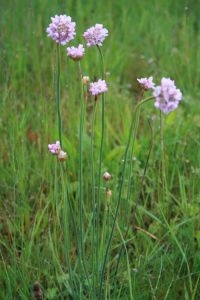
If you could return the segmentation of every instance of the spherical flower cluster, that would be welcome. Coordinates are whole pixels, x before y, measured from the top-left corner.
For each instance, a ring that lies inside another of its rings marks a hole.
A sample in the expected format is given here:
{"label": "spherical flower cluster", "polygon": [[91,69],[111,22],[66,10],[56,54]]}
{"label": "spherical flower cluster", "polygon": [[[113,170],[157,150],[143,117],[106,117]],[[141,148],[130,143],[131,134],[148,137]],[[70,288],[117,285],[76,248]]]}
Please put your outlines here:
{"label": "spherical flower cluster", "polygon": [[156,86],[154,89],[153,95],[155,98],[155,104],[154,102],[155,107],[160,109],[166,114],[174,110],[178,107],[179,101],[181,101],[182,97],[182,94],[180,90],[176,88],[174,81],[169,78],[162,78],[160,86]]}
{"label": "spherical flower cluster", "polygon": [[80,45],[77,47],[71,46],[73,47],[68,47],[67,50],[67,56],[76,61],[78,61],[82,59],[84,55],[85,51],[85,50],[82,44],[78,44]]}
{"label": "spherical flower cluster", "polygon": [[70,16],[62,15],[56,15],[50,19],[53,21],[51,22],[46,30],[46,31],[51,38],[58,43],[62,45],[64,45],[68,42],[73,39],[76,33],[75,34],[75,29],[76,23],[71,21],[71,17]]}
{"label": "spherical flower cluster", "polygon": [[60,151],[61,149],[59,140],[58,142],[57,140],[55,144],[49,144],[48,147],[49,152],[50,152],[55,155],[57,155]]}
{"label": "spherical flower cluster", "polygon": [[85,39],[88,47],[94,46],[95,45],[102,46],[102,44],[104,40],[108,34],[108,30],[105,28],[104,28],[102,24],[96,24],[96,25],[88,29],[84,32],[83,36]]}
{"label": "spherical flower cluster", "polygon": [[67,159],[67,153],[62,150],[60,144],[59,140],[58,142],[57,140],[55,144],[49,144],[48,147],[49,152],[58,157],[58,160],[63,161]]}
{"label": "spherical flower cluster", "polygon": [[143,89],[146,90],[153,89],[155,84],[153,81],[153,77],[152,76],[148,78],[143,78],[137,79],[137,80]]}
{"label": "spherical flower cluster", "polygon": [[94,96],[97,96],[107,91],[108,90],[107,85],[105,81],[106,80],[102,80],[100,79],[96,82],[94,82],[90,83],[89,89],[90,93]]}

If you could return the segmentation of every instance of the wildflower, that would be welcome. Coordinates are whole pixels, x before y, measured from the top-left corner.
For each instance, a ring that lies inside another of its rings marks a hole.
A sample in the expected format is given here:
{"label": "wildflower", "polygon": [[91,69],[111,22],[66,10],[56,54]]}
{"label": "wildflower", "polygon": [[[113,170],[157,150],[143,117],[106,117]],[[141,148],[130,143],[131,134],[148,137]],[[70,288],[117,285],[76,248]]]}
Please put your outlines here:
{"label": "wildflower", "polygon": [[159,108],[166,114],[174,110],[178,107],[179,101],[181,101],[182,97],[182,94],[180,90],[176,88],[174,81],[169,78],[162,78],[161,81],[161,85],[154,88],[154,91],[153,96],[155,97],[155,101],[154,106],[157,108]]}
{"label": "wildflower", "polygon": [[94,82],[90,83],[90,85],[89,89],[90,93],[94,96],[97,96],[107,91],[108,90],[107,85],[105,81],[106,80],[102,80],[100,79],[96,82]]}
{"label": "wildflower", "polygon": [[60,151],[57,156],[60,161],[63,161],[67,159],[67,153],[61,150]]}
{"label": "wildflower", "polygon": [[84,55],[85,50],[82,44],[78,44],[80,45],[77,47],[68,47],[67,49],[67,53],[68,57],[72,58],[73,60],[78,61],[82,59]]}
{"label": "wildflower", "polygon": [[61,151],[60,142],[58,141],[57,140],[55,144],[49,144],[48,147],[49,152],[50,152],[54,155],[56,155]]}
{"label": "wildflower", "polygon": [[83,76],[82,79],[82,83],[84,84],[88,84],[90,80],[89,76]]}
{"label": "wildflower", "polygon": [[67,153],[62,150],[60,146],[60,142],[58,141],[57,140],[55,144],[49,144],[48,147],[49,152],[53,153],[52,154],[57,156],[58,160],[63,161],[67,159]]}
{"label": "wildflower", "polygon": [[146,90],[153,89],[155,84],[154,85],[153,78],[152,76],[148,78],[143,78],[137,79],[137,80],[143,89]]}
{"label": "wildflower", "polygon": [[103,179],[106,181],[109,181],[111,178],[112,177],[110,173],[109,172],[105,172],[103,175]]}
{"label": "wildflower", "polygon": [[88,29],[84,32],[83,36],[85,39],[88,47],[94,46],[95,45],[102,46],[102,44],[104,40],[108,34],[108,30],[105,28],[104,28],[102,24],[96,24],[96,25]]}
{"label": "wildflower", "polygon": [[56,15],[53,17],[51,17],[52,24],[51,22],[46,30],[46,31],[51,38],[58,43],[62,45],[64,45],[68,42],[73,39],[76,33],[75,34],[75,29],[76,23],[71,21],[71,17],[70,16],[62,15]]}

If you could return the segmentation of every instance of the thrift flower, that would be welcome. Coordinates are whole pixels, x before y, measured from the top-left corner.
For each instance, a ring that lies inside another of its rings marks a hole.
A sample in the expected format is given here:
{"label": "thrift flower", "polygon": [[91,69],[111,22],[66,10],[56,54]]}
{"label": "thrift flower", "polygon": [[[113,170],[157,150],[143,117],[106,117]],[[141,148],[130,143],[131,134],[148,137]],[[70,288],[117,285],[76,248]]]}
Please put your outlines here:
{"label": "thrift flower", "polygon": [[154,88],[154,91],[153,96],[155,97],[155,101],[154,106],[157,108],[159,108],[166,114],[174,110],[178,107],[179,101],[181,101],[182,97],[182,94],[180,90],[176,88],[174,81],[169,78],[162,78],[161,81],[161,85]]}
{"label": "thrift flower", "polygon": [[89,89],[90,93],[94,96],[97,96],[107,91],[108,90],[107,85],[105,81],[106,80],[102,80],[100,79],[96,82],[94,82],[90,83],[90,85]]}
{"label": "thrift flower", "polygon": [[155,84],[154,85],[153,78],[152,76],[148,78],[143,78],[137,79],[137,80],[143,89],[146,90],[153,89]]}
{"label": "thrift flower", "polygon": [[96,25],[88,29],[84,32],[83,36],[85,39],[88,47],[90,47],[95,45],[102,46],[102,44],[104,40],[108,35],[108,31],[105,27],[104,29],[102,24],[96,24]]}
{"label": "thrift flower", "polygon": [[51,17],[52,24],[51,22],[46,30],[46,31],[51,38],[58,43],[62,45],[64,45],[68,42],[73,39],[76,33],[75,34],[75,29],[76,23],[71,21],[71,17],[70,16],[62,15],[56,15],[53,17]]}
{"label": "thrift flower", "polygon": [[76,61],[78,61],[82,59],[84,55],[85,51],[85,50],[82,44],[78,44],[80,45],[77,47],[68,47],[67,50],[67,56]]}
{"label": "thrift flower", "polygon": [[54,144],[49,144],[48,147],[49,152],[53,153],[52,154],[57,156],[58,160],[63,161],[67,159],[67,153],[62,150],[60,146],[60,142],[58,141]]}
{"label": "thrift flower", "polygon": [[56,155],[61,151],[60,142],[58,141],[57,140],[55,144],[49,144],[48,147],[49,152],[53,153],[52,154]]}

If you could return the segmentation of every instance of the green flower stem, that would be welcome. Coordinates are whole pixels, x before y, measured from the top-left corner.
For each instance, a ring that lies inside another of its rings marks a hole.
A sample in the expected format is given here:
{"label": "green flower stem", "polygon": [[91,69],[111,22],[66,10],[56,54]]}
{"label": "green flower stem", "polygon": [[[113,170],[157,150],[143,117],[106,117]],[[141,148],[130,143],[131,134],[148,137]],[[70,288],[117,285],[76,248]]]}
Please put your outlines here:
{"label": "green flower stem", "polygon": [[166,192],[166,181],[165,166],[165,162],[164,145],[164,139],[163,128],[164,130],[163,115],[161,110],[160,113],[160,139],[161,155],[161,168],[160,166],[161,172],[161,177],[162,193],[162,198],[163,202],[165,200]]}
{"label": "green flower stem", "polygon": [[98,299],[102,299],[102,290],[104,274],[107,261],[108,254],[112,239],[118,214],[121,201],[122,191],[124,183],[124,176],[127,162],[128,154],[129,147],[132,139],[132,137],[135,121],[135,113],[136,115],[141,106],[142,105],[151,100],[155,98],[151,96],[151,97],[146,98],[138,103],[136,106],[133,116],[130,128],[128,140],[125,151],[124,157],[124,161],[122,171],[122,176],[119,188],[119,194],[116,208],[115,213],[113,217],[113,221],[111,230],[109,238],[106,249],[106,251],[104,259],[101,273],[100,284]]}
{"label": "green flower stem", "polygon": [[79,133],[80,138],[79,143],[79,159],[80,163],[79,172],[79,230],[80,236],[79,243],[79,252],[81,261],[81,265],[83,269],[83,271],[87,279],[90,288],[90,284],[88,275],[87,270],[85,265],[84,244],[84,240],[83,227],[84,223],[83,218],[83,196],[84,192],[83,185],[83,138],[84,130],[85,110],[85,103],[83,95],[84,91],[84,89],[82,81],[82,74],[80,62],[78,62],[79,73],[80,77],[81,85],[81,95],[80,99],[81,103],[80,122]]}
{"label": "green flower stem", "polygon": [[[97,227],[96,233],[97,249],[97,259],[96,257],[97,263],[97,270],[99,270],[99,257],[98,253],[99,247],[100,228],[99,224],[100,212],[100,201],[101,181],[102,166],[103,146],[104,141],[105,115],[105,95],[103,92],[102,97],[101,106],[102,104],[101,111],[101,139],[100,144],[99,159],[98,178],[98,182],[97,201],[97,210],[96,208],[97,213],[96,217]],[[102,52],[99,46],[97,44],[97,48],[99,52],[101,60],[102,74],[102,79],[104,79],[104,72],[105,74],[104,67],[104,60]]]}
{"label": "green flower stem", "polygon": [[[143,174],[140,183],[140,187],[137,194],[136,199],[135,205],[135,209],[134,213],[136,214],[136,212],[138,204],[139,197],[138,197],[142,189],[144,181],[146,174],[149,161],[151,152],[152,152],[153,144],[153,130],[151,126],[149,119],[148,121],[151,132],[151,142],[148,153],[144,168]],[[117,263],[116,265],[115,276],[117,275],[119,266],[120,260],[123,254],[123,245],[122,245],[119,251]],[[126,241],[128,233],[129,232],[130,224],[129,224],[124,235],[124,238]],[[125,216],[126,214],[129,211],[125,211]],[[127,197],[126,201],[128,201],[128,194]]]}
{"label": "green flower stem", "polygon": [[[92,243],[94,251],[92,251],[92,268],[93,274],[92,278],[93,284],[92,282],[93,288],[93,292],[95,296],[95,286],[97,286],[98,282],[98,272],[97,265],[98,265],[97,261],[98,255],[98,251],[96,235],[96,230],[97,226],[96,221],[96,207],[95,202],[96,204],[95,193],[95,180],[94,161],[94,139],[95,123],[95,119],[97,102],[95,100],[95,102],[92,115],[91,134],[90,154],[91,158],[91,183],[92,203],[93,220],[92,231]],[[94,252],[96,253],[94,256]]]}
{"label": "green flower stem", "polygon": [[59,138],[61,149],[62,147],[62,120],[61,116],[60,99],[60,46],[61,45],[57,44],[57,73],[56,90],[56,100],[57,106],[58,122],[58,126]]}
{"label": "green flower stem", "polygon": [[83,236],[83,140],[84,120],[84,109],[85,111],[84,105],[84,101],[82,95],[82,88],[83,90],[82,81],[82,75],[81,70],[80,63],[78,63],[80,76],[81,84],[81,97],[80,101],[81,103],[80,122],[79,133],[80,137],[79,142],[79,160],[80,164],[79,171],[79,217],[80,245],[81,260],[83,260],[84,255]]}
{"label": "green flower stem", "polygon": [[105,66],[104,61],[104,59],[103,54],[100,47],[97,45],[97,48],[99,52],[101,60],[102,74],[102,81],[105,77],[105,69],[104,64]]}
{"label": "green flower stem", "polygon": [[[62,205],[63,209],[62,208],[63,218],[63,228],[64,244],[65,248],[64,253],[68,271],[69,273],[69,277],[71,285],[72,286],[73,286],[72,291],[74,294],[74,290],[73,289],[77,289],[76,284],[73,277],[72,272],[71,264],[70,260],[71,242],[70,226],[69,221],[70,223],[69,215],[71,215],[71,207],[67,205],[71,202],[70,201],[68,197],[68,189],[65,177],[63,166],[61,166],[60,170],[61,170],[62,190],[62,195],[63,201]],[[74,221],[72,217],[72,223]],[[76,230],[76,227],[73,229]]]}
{"label": "green flower stem", "polygon": [[130,156],[130,161],[128,175],[128,187],[126,199],[125,208],[125,214],[124,212],[125,219],[125,223],[127,222],[127,218],[126,217],[128,214],[128,204],[130,196],[131,190],[131,182],[132,180],[131,175],[133,167],[133,156],[134,146],[138,129],[140,117],[141,107],[139,107],[135,117],[135,121],[133,131],[134,131],[131,145]]}
{"label": "green flower stem", "polygon": [[[132,182],[131,175],[133,167],[133,155],[134,147],[136,136],[138,129],[140,117],[141,107],[138,110],[138,111],[135,118],[134,133],[134,134],[131,147],[130,154],[130,162],[128,176],[128,188],[126,200],[125,207],[125,211],[124,215],[127,216],[128,210],[128,204],[131,192],[131,180]],[[144,89],[141,89],[141,91],[139,97],[139,101],[143,101],[142,100],[144,93]],[[125,221],[126,223],[126,218]]]}
{"label": "green flower stem", "polygon": [[[132,277],[131,279],[131,264],[129,260],[128,250],[127,249],[126,242],[125,238],[124,238],[119,225],[118,224],[117,220],[116,222],[116,227],[118,231],[122,241],[122,247],[124,248],[126,256],[127,266],[128,279],[130,295],[130,300],[133,300],[134,299],[133,296]],[[114,216],[111,210],[112,217],[114,218]]]}

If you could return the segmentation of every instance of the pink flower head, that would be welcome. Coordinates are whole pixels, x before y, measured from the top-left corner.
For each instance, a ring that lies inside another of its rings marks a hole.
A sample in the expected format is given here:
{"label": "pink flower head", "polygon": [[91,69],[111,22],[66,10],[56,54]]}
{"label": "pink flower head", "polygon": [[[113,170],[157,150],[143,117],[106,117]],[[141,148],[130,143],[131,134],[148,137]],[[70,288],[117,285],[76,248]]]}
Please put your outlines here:
{"label": "pink flower head", "polygon": [[179,101],[181,101],[182,97],[182,94],[180,90],[176,88],[174,81],[169,78],[162,78],[161,81],[161,85],[155,87],[153,95],[155,98],[155,102],[154,104],[156,108],[159,108],[166,114],[174,110],[178,107]]}
{"label": "pink flower head", "polygon": [[49,144],[48,147],[49,152],[50,152],[54,155],[58,155],[61,150],[60,144],[59,140],[58,142],[57,140],[55,144]]}
{"label": "pink flower head", "polygon": [[68,47],[67,50],[67,56],[71,58],[76,61],[77,61],[81,60],[84,55],[85,50],[82,44],[78,44],[80,45],[77,47]]}
{"label": "pink flower head", "polygon": [[90,85],[89,89],[90,93],[94,96],[97,96],[107,91],[108,90],[107,85],[105,81],[106,80],[102,80],[100,79],[96,82],[94,82],[90,83]]}
{"label": "pink flower head", "polygon": [[148,78],[143,78],[137,79],[137,80],[143,89],[146,90],[153,89],[155,84],[154,85],[153,78],[152,76]]}
{"label": "pink flower head", "polygon": [[73,39],[76,33],[75,34],[75,29],[76,23],[71,21],[71,17],[70,16],[62,15],[56,15],[53,17],[51,17],[51,22],[46,30],[46,31],[51,38],[58,43],[62,45],[64,45],[68,42]]}
{"label": "pink flower head", "polygon": [[85,39],[88,47],[90,47],[95,45],[102,46],[102,44],[104,40],[108,35],[108,31],[105,27],[104,29],[102,24],[96,24],[96,25],[88,29],[84,32],[83,36]]}

